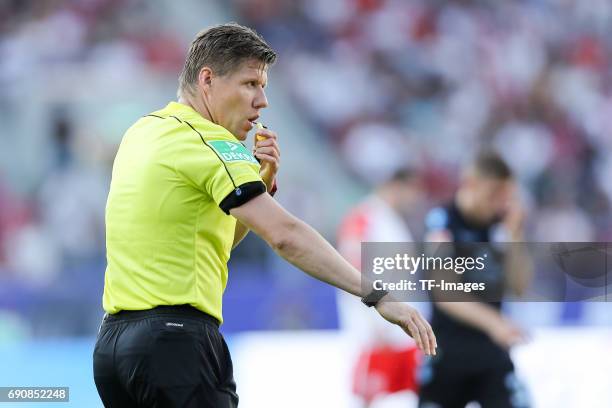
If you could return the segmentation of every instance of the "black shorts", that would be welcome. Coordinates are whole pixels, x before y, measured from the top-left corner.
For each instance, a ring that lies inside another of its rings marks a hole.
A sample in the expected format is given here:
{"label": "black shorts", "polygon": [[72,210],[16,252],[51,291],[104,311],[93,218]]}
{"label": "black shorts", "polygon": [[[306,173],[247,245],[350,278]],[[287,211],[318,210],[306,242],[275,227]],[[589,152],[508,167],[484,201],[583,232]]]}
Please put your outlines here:
{"label": "black shorts", "polygon": [[426,359],[420,369],[419,376],[420,387],[419,396],[419,408],[463,408],[470,402],[474,401],[479,403],[482,408],[530,408],[527,390],[515,375],[514,366],[508,353],[490,342],[473,341],[459,337],[453,339],[454,344],[447,347],[440,346],[437,351],[437,355]]}
{"label": "black shorts", "polygon": [[218,328],[218,322],[212,317],[189,306],[161,306],[150,310],[140,311],[124,311],[105,317],[99,332],[93,354],[93,367],[96,386],[105,407],[131,407],[164,408],[169,407],[228,408],[237,406],[238,400],[229,350]]}

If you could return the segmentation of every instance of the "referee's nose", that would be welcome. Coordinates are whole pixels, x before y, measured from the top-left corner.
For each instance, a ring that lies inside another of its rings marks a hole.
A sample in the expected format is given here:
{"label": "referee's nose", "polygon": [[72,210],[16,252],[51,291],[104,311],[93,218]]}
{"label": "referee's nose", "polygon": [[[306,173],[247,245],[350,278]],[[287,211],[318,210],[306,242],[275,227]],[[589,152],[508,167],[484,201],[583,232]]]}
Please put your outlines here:
{"label": "referee's nose", "polygon": [[268,101],[263,88],[260,88],[253,102],[253,107],[258,110],[261,109],[268,107]]}

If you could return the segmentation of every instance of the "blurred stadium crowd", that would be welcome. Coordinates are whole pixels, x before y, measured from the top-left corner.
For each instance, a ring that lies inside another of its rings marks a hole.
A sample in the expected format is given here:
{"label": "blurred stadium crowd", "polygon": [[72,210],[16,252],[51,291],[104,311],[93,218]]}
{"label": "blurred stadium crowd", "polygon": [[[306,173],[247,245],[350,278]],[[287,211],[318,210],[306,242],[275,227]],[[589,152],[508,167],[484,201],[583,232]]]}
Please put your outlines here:
{"label": "blurred stadium crowd", "polygon": [[483,0],[427,1],[375,0],[299,1],[277,0],[233,0],[240,14],[280,50],[279,71],[296,102],[318,127],[320,135],[336,147],[350,169],[366,182],[375,183],[388,176],[397,166],[409,164],[421,170],[431,199],[447,198],[456,181],[458,168],[479,149],[489,145],[499,151],[510,163],[522,181],[535,223],[529,238],[540,241],[574,241],[609,240],[612,236],[612,219],[608,216],[612,190],[612,80],[611,51],[612,3],[605,1],[540,0],[499,2]]}
{"label": "blurred stadium crowd", "polygon": [[[522,181],[523,195],[530,211],[529,239],[540,241],[610,241],[612,237],[612,60],[612,3],[606,0],[530,0],[501,2],[481,0],[235,0],[221,5],[238,21],[256,28],[281,55],[270,80],[278,82],[313,128],[323,147],[335,150],[347,168],[364,186],[373,187],[403,165],[413,167],[422,174],[427,207],[451,197],[461,165],[483,146],[491,146],[505,156]],[[114,153],[124,129],[137,117],[163,105],[175,95],[177,75],[192,32],[188,32],[172,17],[175,12],[156,1],[132,0],[7,0],[0,3],[0,186],[0,308],[18,310],[37,323],[34,335],[91,333],[97,326],[104,262],[104,207]],[[74,312],[66,325],[45,326],[46,317],[69,306]],[[249,251],[248,243],[242,255],[257,265],[258,250]],[[205,12],[206,3],[186,13]],[[321,211],[316,198],[311,201]]]}
{"label": "blurred stadium crowd", "polygon": [[[106,0],[80,1],[4,1],[0,3],[0,117],[3,124],[0,138],[0,275],[3,307],[21,312],[32,324],[35,335],[93,333],[98,323],[105,262],[104,227],[104,211],[112,161],[122,133],[132,121],[150,108],[122,102],[124,96],[130,94],[138,99],[147,94],[147,82],[158,82],[159,105],[174,94],[177,73],[182,66],[185,43],[177,38],[176,30],[167,30],[162,23],[164,11],[151,2]],[[65,322],[48,319],[63,310],[73,310]],[[127,119],[119,125],[115,124],[123,111]]]}

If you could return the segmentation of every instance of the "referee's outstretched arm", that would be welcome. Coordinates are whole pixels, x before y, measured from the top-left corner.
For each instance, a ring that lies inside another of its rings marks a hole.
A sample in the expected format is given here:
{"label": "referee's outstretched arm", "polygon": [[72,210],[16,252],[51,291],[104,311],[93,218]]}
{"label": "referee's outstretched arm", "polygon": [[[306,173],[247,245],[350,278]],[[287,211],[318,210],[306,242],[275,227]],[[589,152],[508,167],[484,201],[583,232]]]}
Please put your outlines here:
{"label": "referee's outstretched arm", "polygon": [[[363,293],[361,282],[362,274],[347,262],[322,236],[311,227],[288,212],[268,194],[262,194],[241,205],[230,210],[231,215],[267,242],[277,254],[310,275],[359,297],[366,297],[369,293]],[[390,322],[398,325],[416,341],[418,347],[426,354],[435,354],[436,338],[429,324],[418,311],[404,303],[391,301],[388,294],[376,305],[376,309],[381,316]]]}

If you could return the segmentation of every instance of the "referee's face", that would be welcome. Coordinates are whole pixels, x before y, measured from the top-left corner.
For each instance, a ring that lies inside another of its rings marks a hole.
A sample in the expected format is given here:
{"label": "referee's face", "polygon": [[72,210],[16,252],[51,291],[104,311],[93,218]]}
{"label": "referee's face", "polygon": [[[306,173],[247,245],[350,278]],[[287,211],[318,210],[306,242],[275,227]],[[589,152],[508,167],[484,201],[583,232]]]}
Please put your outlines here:
{"label": "referee's face", "polygon": [[232,133],[238,140],[245,140],[248,132],[252,129],[260,114],[260,110],[268,106],[268,102],[264,90],[267,83],[267,66],[263,66],[261,62],[256,60],[248,60],[243,63],[235,70],[225,75],[213,77],[210,86],[208,94],[208,106],[214,123],[222,126]]}

